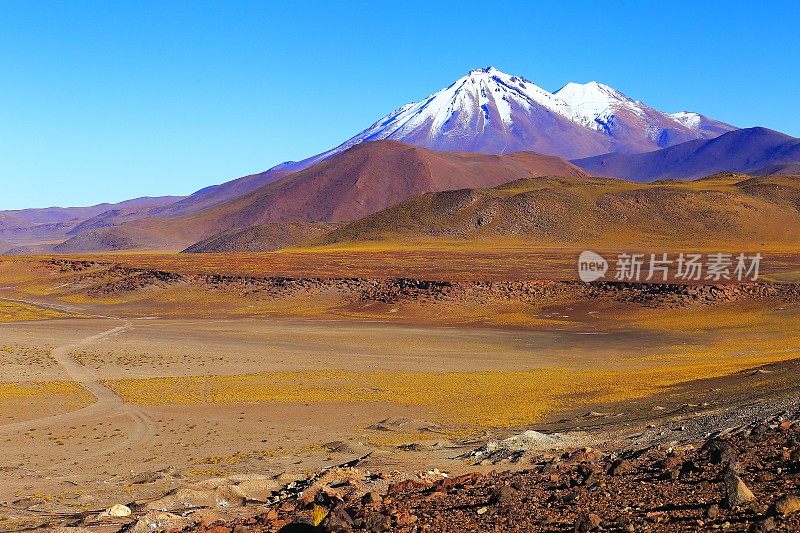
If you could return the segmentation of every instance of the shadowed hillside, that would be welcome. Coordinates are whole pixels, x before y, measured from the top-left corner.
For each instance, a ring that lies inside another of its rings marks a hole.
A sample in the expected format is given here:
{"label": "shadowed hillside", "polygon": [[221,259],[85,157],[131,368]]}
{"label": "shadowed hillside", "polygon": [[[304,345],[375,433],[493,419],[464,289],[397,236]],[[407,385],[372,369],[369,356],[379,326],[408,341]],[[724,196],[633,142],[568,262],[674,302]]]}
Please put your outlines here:
{"label": "shadowed hillside", "polygon": [[641,182],[647,182],[662,179],[693,179],[721,172],[737,172],[758,175],[796,172],[800,163],[800,139],[764,128],[750,128],[732,131],[712,140],[694,140],[656,151],[636,154],[611,153],[572,161],[578,166],[595,175],[609,176]]}
{"label": "shadowed hillside", "polygon": [[465,241],[489,243],[506,240],[553,247],[570,244],[644,247],[662,245],[741,244],[748,249],[758,249],[762,244],[793,245],[800,234],[800,176],[753,177],[735,174],[721,174],[693,182],[662,182],[646,185],[608,178],[570,178],[550,177],[521,180],[490,189],[467,189],[423,195],[346,225],[313,241],[314,245],[347,244],[371,241]]}

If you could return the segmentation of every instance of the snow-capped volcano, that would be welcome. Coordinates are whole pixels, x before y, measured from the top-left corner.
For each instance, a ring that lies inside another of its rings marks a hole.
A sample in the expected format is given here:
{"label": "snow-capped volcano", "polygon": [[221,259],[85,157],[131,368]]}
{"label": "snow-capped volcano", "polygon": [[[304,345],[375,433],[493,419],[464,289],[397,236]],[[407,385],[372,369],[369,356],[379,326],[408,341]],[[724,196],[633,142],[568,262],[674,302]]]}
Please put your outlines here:
{"label": "snow-capped volcano", "polygon": [[709,119],[697,113],[685,112],[666,114],[629,97],[613,88],[595,81],[584,84],[569,83],[554,93],[556,97],[566,102],[576,115],[577,119],[587,127],[604,133],[614,139],[614,152],[642,152],[666,147],[691,140],[713,138],[737,128]]}
{"label": "snow-capped volcano", "polygon": [[622,112],[629,112],[641,117],[645,117],[649,108],[640,102],[635,101],[613,88],[595,81],[584,84],[570,82],[553,94],[555,96],[565,102],[572,111],[575,120],[592,129],[608,132],[610,123],[616,115]]}
{"label": "snow-capped volcano", "polygon": [[553,94],[522,77],[506,74],[493,67],[470,71],[451,85],[417,102],[404,105],[336,148],[302,163],[313,163],[364,141],[391,139],[437,150],[494,153],[530,151],[572,159],[611,152],[644,152],[699,138],[711,138],[736,128],[695,113],[684,112],[671,115],[658,111],[606,85],[596,82],[584,84],[569,83]]}

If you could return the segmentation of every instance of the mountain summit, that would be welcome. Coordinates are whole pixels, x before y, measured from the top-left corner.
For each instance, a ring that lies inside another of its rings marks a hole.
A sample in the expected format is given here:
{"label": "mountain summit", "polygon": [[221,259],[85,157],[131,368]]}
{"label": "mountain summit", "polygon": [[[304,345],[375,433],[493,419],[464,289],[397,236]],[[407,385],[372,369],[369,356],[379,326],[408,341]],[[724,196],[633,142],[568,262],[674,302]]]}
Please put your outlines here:
{"label": "mountain summit", "polygon": [[666,147],[692,140],[713,138],[737,128],[706,117],[697,113],[685,112],[666,114],[631,98],[611,87],[595,81],[584,84],[568,83],[553,95],[566,102],[572,111],[573,119],[587,127],[604,133],[614,140],[612,151],[626,153],[644,152]]}
{"label": "mountain summit", "polygon": [[308,163],[318,161],[364,141],[390,139],[442,151],[466,151],[490,153],[509,153],[519,151],[531,151],[568,158],[575,158],[614,152],[633,153],[655,150],[690,140],[712,138],[737,128],[694,113],[686,112],[670,115],[647,106],[606,85],[596,82],[584,84],[569,83],[553,94],[523,77],[507,74],[493,67],[472,70],[449,86],[419,101],[405,105],[380,119],[368,128],[334,149],[314,157]]}

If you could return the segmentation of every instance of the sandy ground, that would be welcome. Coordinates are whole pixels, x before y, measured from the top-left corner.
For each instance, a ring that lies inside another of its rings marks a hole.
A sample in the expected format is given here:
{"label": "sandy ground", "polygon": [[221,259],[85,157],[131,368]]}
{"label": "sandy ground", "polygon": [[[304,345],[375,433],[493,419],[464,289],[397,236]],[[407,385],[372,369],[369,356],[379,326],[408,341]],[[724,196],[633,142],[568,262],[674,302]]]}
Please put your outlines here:
{"label": "sandy ground", "polygon": [[[114,391],[112,380],[194,375],[233,376],[249,373],[328,370],[426,372],[490,371],[500,373],[567,365],[577,368],[632,368],[677,342],[674,333],[649,330],[610,331],[605,334],[583,334],[579,331],[541,331],[415,327],[376,323],[337,321],[244,319],[230,320],[153,320],[88,318],[0,324],[3,344],[49,355],[47,364],[22,359],[4,368],[3,381],[56,380],[79,382],[93,397],[84,408],[70,409],[46,399],[15,403],[0,427],[0,468],[4,481],[0,488],[0,501],[32,501],[50,511],[68,508],[102,508],[114,502],[154,497],[177,485],[210,476],[247,472],[287,478],[298,476],[372,452],[371,464],[376,468],[464,470],[470,465],[453,458],[470,445],[453,438],[454,432],[464,427],[449,423],[446,407],[365,401],[159,405],[129,404]],[[138,485],[131,481],[142,472],[168,472],[156,484]],[[683,342],[710,343],[711,334],[705,331],[680,335]],[[472,427],[472,435],[485,438],[512,430]],[[547,415],[554,423],[564,411],[577,419],[586,407],[575,413],[567,405]]]}
{"label": "sandy ground", "polygon": [[[455,473],[480,468],[460,456],[485,442],[529,429],[581,432],[582,444],[618,446],[622,436],[639,433],[637,443],[677,429],[677,418],[695,417],[776,396],[797,397],[796,366],[779,364],[800,357],[800,305],[772,299],[720,302],[685,308],[651,308],[636,302],[553,300],[542,306],[510,303],[531,318],[525,327],[447,326],[441,313],[473,312],[478,303],[401,301],[381,306],[385,316],[363,311],[355,317],[234,317],[227,311],[216,318],[175,318],[183,306],[199,305],[200,299],[171,299],[180,289],[158,287],[118,291],[123,299],[136,297],[136,312],[127,314],[125,301],[89,297],[64,301],[54,289],[74,274],[59,272],[44,292],[36,272],[24,273],[0,294],[24,307],[24,316],[46,308],[45,320],[0,321],[0,518],[25,516],[21,522],[78,511],[95,512],[115,503],[149,502],[178,487],[219,476],[256,473],[282,483],[370,454],[360,467],[380,471],[424,472],[434,468]],[[203,301],[204,313],[213,315],[220,292]],[[392,323],[392,309],[410,319]],[[158,312],[168,307],[170,319]]]}
{"label": "sandy ground", "polygon": [[[419,430],[433,427],[442,413],[428,407],[367,402],[318,402],[303,404],[174,405],[136,406],[124,402],[104,380],[158,376],[223,375],[258,372],[329,369],[410,371],[503,370],[537,368],[565,361],[586,365],[586,346],[592,345],[592,358],[621,361],[628,355],[659,347],[652,340],[620,332],[613,340],[605,336],[580,336],[572,333],[489,330],[456,331],[450,328],[425,328],[349,322],[324,322],[305,320],[148,320],[74,319],[0,324],[0,334],[6,345],[51,348],[48,365],[14,363],[4,368],[3,381],[61,380],[78,382],[94,396],[92,404],[70,411],[41,398],[38,411],[19,402],[5,415],[16,419],[0,426],[4,483],[0,489],[0,500],[12,500],[35,493],[53,495],[69,494],[71,488],[100,481],[122,490],[131,471],[171,469],[186,475],[206,475],[225,469],[246,468],[277,475],[288,470],[303,472],[343,458],[349,453],[327,453],[323,443],[345,441],[350,455],[375,451],[377,443],[419,439]],[[372,431],[365,429],[387,419],[399,421],[392,431]]]}

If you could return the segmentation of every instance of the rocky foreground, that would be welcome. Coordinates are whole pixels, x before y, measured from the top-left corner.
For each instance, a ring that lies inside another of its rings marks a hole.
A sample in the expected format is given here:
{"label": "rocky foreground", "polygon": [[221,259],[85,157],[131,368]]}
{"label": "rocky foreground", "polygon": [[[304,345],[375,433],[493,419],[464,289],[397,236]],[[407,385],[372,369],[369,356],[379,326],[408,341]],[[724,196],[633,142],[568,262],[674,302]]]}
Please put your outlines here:
{"label": "rocky foreground", "polygon": [[[721,529],[735,531],[800,531],[800,422],[779,416],[733,431],[724,432],[701,442],[669,446],[664,444],[620,453],[606,453],[586,448],[554,455],[529,455],[522,450],[512,459],[530,464],[524,470],[468,474],[452,477],[434,470],[411,480],[393,481],[391,477],[350,467],[334,468],[309,481],[287,487],[257,515],[226,520],[210,515],[189,525],[177,515],[151,513],[128,525],[125,530],[143,531],[159,529],[212,533],[316,531],[320,532],[381,531],[692,531]],[[487,450],[473,454],[475,462],[501,462]]]}

